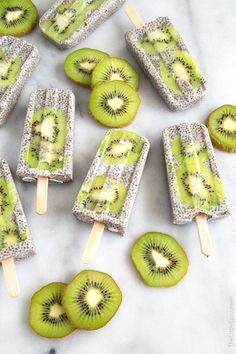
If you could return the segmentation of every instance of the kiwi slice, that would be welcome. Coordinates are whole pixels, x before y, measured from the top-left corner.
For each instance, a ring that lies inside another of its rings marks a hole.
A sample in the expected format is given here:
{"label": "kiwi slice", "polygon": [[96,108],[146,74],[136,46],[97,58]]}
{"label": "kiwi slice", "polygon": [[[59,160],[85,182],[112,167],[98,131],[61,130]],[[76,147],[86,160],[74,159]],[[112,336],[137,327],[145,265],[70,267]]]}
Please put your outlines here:
{"label": "kiwi slice", "polygon": [[32,329],[39,335],[43,337],[50,338],[62,338],[70,334],[75,331],[75,327],[69,322],[67,315],[64,308],[62,304],[62,293],[65,288],[65,284],[58,282],[50,283],[43,287],[33,295],[31,299],[29,323]]}
{"label": "kiwi slice", "polygon": [[89,108],[92,115],[97,121],[106,126],[111,127],[122,127],[127,125],[131,123],[135,117],[137,113],[141,101],[139,94],[130,86],[124,82],[120,81],[110,81],[95,86],[92,91],[89,101]]}
{"label": "kiwi slice", "polygon": [[104,59],[98,63],[92,73],[91,83],[92,87],[103,82],[112,81],[123,81],[128,84],[134,89],[138,89],[139,81],[139,75],[133,67],[129,64],[127,60],[120,58],[113,57],[109,57]]}
{"label": "kiwi slice", "polygon": [[139,45],[145,50],[146,54],[150,55],[154,55],[160,52],[175,48],[179,39],[179,35],[176,31],[173,26],[164,26],[161,28],[159,28],[149,33],[140,40],[138,42]]}
{"label": "kiwi slice", "polygon": [[124,183],[115,179],[104,175],[96,176],[92,182],[85,182],[82,187],[77,198],[78,203],[82,205],[84,209],[85,208],[100,214],[103,212],[108,212],[111,214],[115,215],[120,213],[123,207],[127,192],[126,187]]}
{"label": "kiwi slice", "polygon": [[160,63],[160,72],[162,79],[167,87],[172,91],[177,94],[182,94],[182,91],[177,81],[178,79],[187,82],[191,85],[193,89],[197,90],[200,87],[202,79],[202,74],[199,69],[197,65],[190,54],[186,51],[173,51],[172,56],[173,58],[171,62],[167,64],[166,62],[162,61]]}
{"label": "kiwi slice", "polygon": [[5,58],[5,54],[1,49],[0,51],[0,88],[4,88],[8,87],[16,82],[19,73],[22,65],[21,58],[17,56],[11,61],[7,61]]}
{"label": "kiwi slice", "polygon": [[75,327],[87,330],[94,330],[103,327],[110,321],[117,311],[122,301],[122,293],[115,281],[110,275],[102,272],[91,270],[84,270],[77,275],[66,287],[63,293],[63,297],[62,302],[68,316],[68,317]]}
{"label": "kiwi slice", "polygon": [[143,146],[143,142],[141,137],[136,134],[132,132],[120,130],[115,130],[108,134],[102,143],[99,150],[99,154],[108,165],[116,165],[116,166],[120,165],[124,166],[136,164],[140,158],[142,152]]}
{"label": "kiwi slice", "polygon": [[193,161],[197,158],[203,162],[209,159],[209,155],[208,150],[196,142],[183,142],[181,138],[178,136],[173,140],[171,148],[173,156],[177,159],[178,162],[183,163],[193,163]]}
{"label": "kiwi slice", "polygon": [[71,3],[65,4],[60,5],[57,9],[55,14],[52,19],[44,21],[42,25],[43,30],[49,38],[57,42],[59,42],[67,39],[81,26],[85,24],[86,15],[85,14],[86,5],[86,1],[82,0],[78,0]]}
{"label": "kiwi slice", "polygon": [[73,81],[82,86],[91,86],[91,76],[92,72],[97,64],[98,63],[105,58],[110,56],[106,53],[95,49],[83,48],[75,51],[69,54],[66,59],[64,65],[64,69],[67,76]]}
{"label": "kiwi slice", "polygon": [[7,181],[2,177],[0,177],[0,224],[6,224],[7,221],[10,215],[13,211],[17,202],[16,191],[15,193],[15,188],[12,182]]}
{"label": "kiwi slice", "polygon": [[36,7],[31,0],[0,0],[0,35],[2,36],[4,35],[21,36],[30,32],[31,32],[36,25],[38,21],[38,12]]}
{"label": "kiwi slice", "polygon": [[188,269],[188,257],[180,244],[171,236],[158,232],[148,232],[141,236],[135,243],[132,249],[131,254],[132,260],[144,283],[149,286],[156,287],[167,287],[175,285],[184,277]]}
{"label": "kiwi slice", "polygon": [[27,232],[20,232],[19,228],[18,228],[17,224],[13,223],[9,223],[9,224],[4,225],[4,227],[0,227],[0,250],[4,249],[5,247],[9,247],[14,245],[25,240],[28,237]]}
{"label": "kiwi slice", "polygon": [[46,107],[35,112],[32,120],[31,139],[31,143],[25,155],[25,158],[27,162],[31,167],[40,169],[41,170],[48,170],[52,172],[59,168],[62,168],[64,163],[64,150],[66,141],[68,126],[66,117],[64,113],[51,107]]}
{"label": "kiwi slice", "polygon": [[210,136],[213,144],[220,149],[224,151],[231,152],[236,152],[236,107],[232,105],[223,105],[212,112],[209,116],[207,121],[207,125]]}
{"label": "kiwi slice", "polygon": [[207,211],[214,207],[219,205],[225,197],[224,189],[220,178],[214,175],[209,167],[205,164],[198,164],[197,166],[193,164],[189,164],[179,168],[176,171],[176,178],[175,182],[176,186],[176,190],[178,191],[178,196],[180,200],[184,205],[195,208],[199,208]]}

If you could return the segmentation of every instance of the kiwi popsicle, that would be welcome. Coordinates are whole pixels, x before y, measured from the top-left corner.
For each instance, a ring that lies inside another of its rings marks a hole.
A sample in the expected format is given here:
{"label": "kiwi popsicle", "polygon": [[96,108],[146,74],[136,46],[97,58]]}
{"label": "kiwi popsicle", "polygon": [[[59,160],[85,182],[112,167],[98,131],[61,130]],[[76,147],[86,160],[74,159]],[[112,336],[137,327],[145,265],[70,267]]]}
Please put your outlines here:
{"label": "kiwi popsicle", "polygon": [[34,254],[34,247],[31,239],[26,220],[21,204],[8,164],[5,160],[0,160],[0,238],[0,261],[2,264],[5,278],[9,295],[14,297],[19,295],[19,291],[18,282],[16,277],[14,265],[14,260],[20,260]]}
{"label": "kiwi popsicle", "polygon": [[53,5],[42,17],[39,24],[42,32],[47,38],[62,49],[67,49],[78,44],[78,43],[84,39],[109,17],[123,4],[125,0],[57,0]]}
{"label": "kiwi popsicle", "polygon": [[28,79],[31,75],[39,60],[39,56],[37,48],[33,45],[24,40],[8,36],[2,36],[0,39],[0,126],[2,126],[6,121],[10,113],[14,107],[22,90]]}
{"label": "kiwi popsicle", "polygon": [[159,17],[155,20],[146,24],[142,21],[137,13],[131,6],[127,6],[126,11],[131,20],[137,28],[126,33],[125,37],[128,48],[140,64],[153,85],[172,111],[174,111],[186,109],[199,100],[206,94],[206,81],[198,66],[189,52],[185,44],[168,17]]}
{"label": "kiwi popsicle", "polygon": [[74,95],[70,90],[49,88],[37,90],[31,94],[25,124],[21,147],[19,162],[17,168],[17,176],[26,182],[38,182],[37,197],[37,203],[36,210],[38,214],[42,214],[46,212],[47,186],[48,181],[54,183],[62,183],[71,181],[73,177],[73,144],[74,116],[75,100]]}
{"label": "kiwi popsicle", "polygon": [[93,228],[88,241],[83,258],[85,263],[90,263],[92,260],[104,228],[110,231],[119,233],[123,235],[126,229],[144,167],[149,149],[149,143],[147,139],[134,132],[118,129],[114,129],[108,131],[103,139],[93,162],[77,197],[73,210],[74,215],[80,220],[94,224]]}
{"label": "kiwi popsicle", "polygon": [[[170,196],[173,214],[173,222],[177,224],[184,224],[197,219],[200,241],[204,242],[201,238],[201,232],[200,228],[203,224],[203,220],[212,220],[229,215],[229,210],[223,185],[220,176],[210,138],[206,126],[200,123],[180,123],[182,124],[172,126],[165,129],[163,133],[163,141],[167,171],[169,186]],[[206,229],[206,222],[204,228]],[[205,250],[203,253],[209,251]],[[204,248],[204,245],[200,245]]]}

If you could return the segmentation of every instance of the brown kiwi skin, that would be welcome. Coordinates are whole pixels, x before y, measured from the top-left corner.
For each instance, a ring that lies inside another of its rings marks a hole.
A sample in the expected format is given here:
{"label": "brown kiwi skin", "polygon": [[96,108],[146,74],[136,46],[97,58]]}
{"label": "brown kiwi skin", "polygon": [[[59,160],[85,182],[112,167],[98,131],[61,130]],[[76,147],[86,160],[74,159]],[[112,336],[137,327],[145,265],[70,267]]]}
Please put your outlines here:
{"label": "brown kiwi skin", "polygon": [[[230,149],[226,147],[228,146],[226,146],[222,144],[221,144],[217,141],[211,136],[210,137],[211,140],[213,145],[217,148],[223,151],[230,153],[236,153],[236,148],[232,148]],[[207,118],[206,123],[207,129],[209,125],[209,121],[211,114],[215,112],[215,110],[213,111],[209,114]],[[231,105],[229,104],[224,104],[227,105]],[[216,111],[218,109],[217,107]]]}

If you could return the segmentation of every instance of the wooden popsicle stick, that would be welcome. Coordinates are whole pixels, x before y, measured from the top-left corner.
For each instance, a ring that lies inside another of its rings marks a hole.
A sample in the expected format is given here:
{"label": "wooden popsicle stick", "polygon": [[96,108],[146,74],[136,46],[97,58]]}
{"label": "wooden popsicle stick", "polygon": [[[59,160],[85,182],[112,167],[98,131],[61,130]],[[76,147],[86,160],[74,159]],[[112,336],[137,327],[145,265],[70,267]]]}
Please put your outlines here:
{"label": "wooden popsicle stick", "polygon": [[198,230],[198,233],[200,244],[202,254],[203,254],[208,257],[209,256],[212,254],[212,242],[209,234],[208,223],[207,218],[205,214],[198,214],[195,219],[196,219],[197,226]]}
{"label": "wooden popsicle stick", "polygon": [[84,253],[82,259],[85,264],[91,263],[93,260],[100,241],[102,235],[105,227],[105,225],[101,223],[97,222],[96,221],[93,225],[91,232],[88,239]]}
{"label": "wooden popsicle stick", "polygon": [[36,213],[40,215],[42,215],[46,213],[47,209],[47,205],[48,189],[48,177],[38,177],[37,183],[37,187],[36,206]]}
{"label": "wooden popsicle stick", "polygon": [[20,291],[18,282],[17,275],[15,270],[14,259],[12,256],[11,258],[7,258],[9,259],[2,260],[2,264],[4,276],[6,284],[8,295],[11,297],[16,297],[19,295]]}
{"label": "wooden popsicle stick", "polygon": [[125,11],[127,15],[136,28],[140,28],[144,26],[145,25],[144,21],[143,21],[138,13],[135,9],[135,8],[130,5],[128,5],[125,7]]}

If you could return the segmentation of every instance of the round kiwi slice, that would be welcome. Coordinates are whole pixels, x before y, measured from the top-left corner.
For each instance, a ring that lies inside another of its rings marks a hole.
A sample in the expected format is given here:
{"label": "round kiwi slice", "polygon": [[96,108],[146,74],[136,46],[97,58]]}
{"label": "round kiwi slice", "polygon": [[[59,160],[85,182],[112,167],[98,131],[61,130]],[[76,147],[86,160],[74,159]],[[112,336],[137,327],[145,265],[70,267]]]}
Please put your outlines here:
{"label": "round kiwi slice", "polygon": [[8,247],[13,246],[13,245],[23,241],[27,238],[27,232],[20,232],[19,228],[18,227],[15,223],[10,223],[5,225],[3,226],[5,227],[0,227],[0,250],[5,249],[3,248]]}
{"label": "round kiwi slice", "polygon": [[54,41],[58,42],[66,40],[81,26],[85,24],[86,16],[85,10],[86,6],[86,1],[75,1],[73,2],[69,2],[58,6],[57,10],[53,18],[49,20],[45,20],[42,25],[42,28],[45,34]]}
{"label": "round kiwi slice", "polygon": [[179,38],[179,34],[176,31],[173,26],[163,26],[162,28],[158,29],[155,30],[149,33],[145,36],[139,41],[139,45],[144,49],[146,53],[150,55],[154,55],[162,51],[166,51],[166,50],[175,48]]}
{"label": "round kiwi slice", "polygon": [[31,0],[0,0],[0,35],[2,36],[4,35],[21,36],[28,33],[32,31],[38,21],[38,12],[36,7]]}
{"label": "round kiwi slice", "polygon": [[65,287],[65,284],[57,282],[59,283],[51,283],[43,287],[32,296],[30,307],[30,313],[29,322],[32,329],[39,335],[43,337],[50,338],[62,338],[70,334],[75,331],[75,327],[69,322],[67,315],[64,308],[62,304],[62,293]]}
{"label": "round kiwi slice", "polygon": [[120,130],[113,130],[103,141],[99,150],[99,156],[102,156],[103,160],[105,160],[108,165],[122,165],[126,166],[135,164],[140,158],[142,152],[143,146],[142,138],[138,135],[133,132],[126,131]]}
{"label": "round kiwi slice", "polygon": [[108,57],[99,62],[96,66],[92,73],[91,82],[92,87],[103,82],[112,81],[122,81],[130,85],[133,89],[137,90],[139,83],[139,75],[133,67],[128,62],[128,61],[122,58]]}
{"label": "round kiwi slice", "polygon": [[85,208],[94,211],[99,214],[106,211],[114,215],[119,214],[122,210],[126,195],[127,189],[124,183],[113,178],[102,175],[97,177],[91,182],[86,182],[83,184],[79,194],[77,198],[79,204],[80,204]]}
{"label": "round kiwi slice", "polygon": [[132,249],[131,254],[132,260],[141,277],[146,285],[154,287],[167,287],[175,285],[184,277],[188,269],[188,257],[180,244],[172,237],[166,234],[155,232],[148,232],[141,236],[135,243]]}
{"label": "round kiwi slice", "polygon": [[186,164],[188,163],[192,163],[192,159],[196,157],[202,161],[203,162],[209,159],[209,154],[207,149],[203,147],[198,143],[192,142],[194,141],[186,142],[185,143],[179,138],[181,137],[177,137],[173,140],[171,148],[173,156],[177,159],[178,162]]}
{"label": "round kiwi slice", "polygon": [[91,86],[91,74],[95,67],[100,61],[109,56],[107,53],[95,49],[83,48],[75,51],[69,54],[66,59],[64,65],[64,69],[67,76],[73,81],[82,86]]}
{"label": "round kiwi slice", "polygon": [[10,61],[5,60],[5,54],[1,49],[0,52],[0,88],[5,88],[15,83],[15,81],[16,81],[22,65],[21,58],[18,56],[15,57],[14,60]]}
{"label": "round kiwi slice", "polygon": [[182,94],[182,91],[177,82],[178,79],[184,80],[190,84],[192,88],[197,90],[201,86],[202,74],[199,69],[197,65],[190,54],[186,51],[172,51],[173,60],[168,64],[161,60],[160,67],[160,72],[162,79],[167,87],[172,91],[177,94]]}
{"label": "round kiwi slice", "polygon": [[176,170],[176,189],[178,192],[178,196],[182,203],[189,207],[199,208],[203,210],[209,210],[213,207],[219,205],[225,197],[224,189],[222,185],[221,179],[217,176],[215,176],[207,165],[201,165],[201,169],[196,169],[195,165],[194,163],[190,164],[190,162],[187,166],[181,167]]}
{"label": "round kiwi slice", "polygon": [[95,86],[90,96],[89,103],[89,109],[92,115],[97,121],[106,126],[111,127],[122,127],[127,125],[131,123],[135,117],[137,113],[140,103],[140,97],[137,92],[130,86],[124,82],[120,81],[110,81]]}
{"label": "round kiwi slice", "polygon": [[207,125],[210,136],[213,144],[220,149],[224,151],[231,152],[236,152],[236,106],[230,105],[223,105],[212,112],[209,116],[207,121]]}
{"label": "round kiwi slice", "polygon": [[91,270],[84,270],[77,275],[66,287],[63,293],[63,297],[62,302],[68,316],[68,317],[75,327],[87,330],[94,330],[103,327],[110,321],[117,311],[122,301],[122,294],[117,284],[111,276],[102,272]]}
{"label": "round kiwi slice", "polygon": [[25,155],[25,159],[30,166],[42,170],[48,170],[52,172],[58,169],[63,167],[64,161],[64,149],[66,141],[68,126],[66,117],[64,113],[51,107],[46,107],[35,112],[32,121],[31,137],[32,141]]}
{"label": "round kiwi slice", "polygon": [[17,202],[17,201],[14,184],[10,182],[5,180],[4,178],[0,177],[0,224],[5,224],[10,215],[14,209]]}

